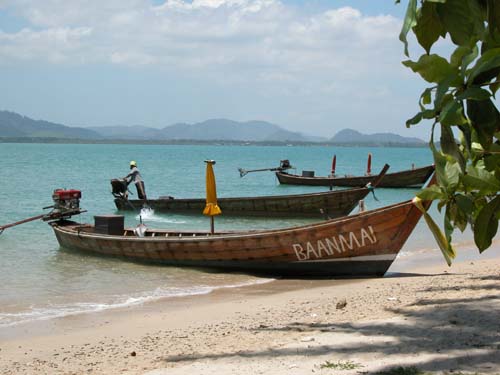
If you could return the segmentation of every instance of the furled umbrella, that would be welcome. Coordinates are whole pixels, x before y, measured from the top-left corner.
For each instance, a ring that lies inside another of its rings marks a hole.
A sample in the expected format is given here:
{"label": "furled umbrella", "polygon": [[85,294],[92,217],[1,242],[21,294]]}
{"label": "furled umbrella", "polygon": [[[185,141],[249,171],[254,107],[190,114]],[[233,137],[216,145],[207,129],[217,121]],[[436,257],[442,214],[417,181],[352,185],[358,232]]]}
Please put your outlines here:
{"label": "furled umbrella", "polygon": [[213,170],[214,160],[205,160],[205,163],[207,163],[206,174],[206,204],[205,208],[203,212],[204,215],[210,216],[211,220],[211,233],[214,234],[214,216],[223,213],[217,204],[216,184]]}

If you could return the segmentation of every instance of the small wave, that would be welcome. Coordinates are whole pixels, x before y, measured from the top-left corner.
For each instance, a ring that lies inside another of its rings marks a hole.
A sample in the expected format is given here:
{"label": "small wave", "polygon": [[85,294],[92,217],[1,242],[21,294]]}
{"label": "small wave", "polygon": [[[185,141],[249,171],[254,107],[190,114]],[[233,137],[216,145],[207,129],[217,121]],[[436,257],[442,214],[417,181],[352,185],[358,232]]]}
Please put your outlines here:
{"label": "small wave", "polygon": [[155,212],[153,208],[147,207],[143,207],[140,212],[139,216],[140,216],[144,219],[149,219],[149,218],[154,216]]}
{"label": "small wave", "polygon": [[164,217],[156,215],[154,209],[148,207],[144,207],[136,217],[137,220],[145,221],[163,223],[180,224],[184,224],[187,222],[183,220],[178,220]]}
{"label": "small wave", "polygon": [[166,298],[184,297],[208,294],[216,290],[232,288],[236,288],[267,283],[274,281],[276,279],[258,279],[229,285],[215,286],[201,285],[196,287],[186,288],[158,288],[151,292],[147,292],[134,296],[116,296],[113,302],[108,303],[90,302],[85,302],[75,303],[70,305],[58,304],[47,307],[32,307],[30,310],[17,313],[0,313],[0,328],[10,327],[36,321],[41,321],[70,316],[84,314],[100,312],[107,310],[141,305],[145,303],[156,301]]}

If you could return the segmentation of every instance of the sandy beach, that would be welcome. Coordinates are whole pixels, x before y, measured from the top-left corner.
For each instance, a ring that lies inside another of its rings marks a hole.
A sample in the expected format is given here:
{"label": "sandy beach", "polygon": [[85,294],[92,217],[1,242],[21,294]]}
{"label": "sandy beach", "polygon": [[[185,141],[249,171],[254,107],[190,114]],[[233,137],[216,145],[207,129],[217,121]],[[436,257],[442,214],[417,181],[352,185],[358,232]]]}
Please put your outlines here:
{"label": "sandy beach", "polygon": [[0,330],[0,373],[5,374],[143,374],[151,375],[182,374],[337,374],[377,373],[398,366],[414,366],[423,371],[475,373],[500,373],[500,244],[497,240],[487,257],[471,260],[466,257],[449,268],[434,250],[431,262],[406,264],[404,258],[396,261],[391,273],[384,278],[355,280],[279,280],[256,286],[222,290],[203,296],[169,299],[132,308],[55,319]]}

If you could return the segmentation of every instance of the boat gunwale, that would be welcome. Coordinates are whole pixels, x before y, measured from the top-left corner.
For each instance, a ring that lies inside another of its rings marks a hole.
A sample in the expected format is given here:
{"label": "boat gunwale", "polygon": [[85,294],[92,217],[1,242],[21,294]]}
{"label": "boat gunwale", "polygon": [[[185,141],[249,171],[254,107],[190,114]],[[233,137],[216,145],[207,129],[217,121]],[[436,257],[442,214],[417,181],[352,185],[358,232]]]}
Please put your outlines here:
{"label": "boat gunwale", "polygon": [[[199,232],[200,236],[188,236],[183,237],[175,236],[164,237],[148,236],[142,237],[119,235],[111,235],[79,231],[78,228],[88,227],[95,228],[90,224],[64,225],[58,225],[57,222],[51,223],[54,229],[71,235],[76,236],[94,239],[113,240],[122,240],[136,242],[177,242],[210,241],[240,238],[261,237],[272,235],[285,235],[292,232],[300,232],[308,230],[320,230],[331,225],[344,224],[362,218],[369,218],[372,216],[382,214],[387,211],[393,210],[403,206],[413,205],[413,199],[405,201],[367,211],[362,212],[351,215],[319,222],[290,227],[267,230],[237,231],[231,231],[220,233]],[[159,229],[154,229],[149,233],[164,233],[189,234],[198,233],[195,231],[163,231]],[[206,234],[206,236],[201,236],[202,234]],[[130,231],[134,230],[126,228]]]}

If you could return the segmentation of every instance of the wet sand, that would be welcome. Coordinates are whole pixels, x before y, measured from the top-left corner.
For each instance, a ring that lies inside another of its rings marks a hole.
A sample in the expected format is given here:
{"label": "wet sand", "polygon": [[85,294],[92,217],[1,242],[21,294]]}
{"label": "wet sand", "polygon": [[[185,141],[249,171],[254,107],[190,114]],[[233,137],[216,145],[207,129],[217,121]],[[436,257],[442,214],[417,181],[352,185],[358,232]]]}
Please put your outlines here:
{"label": "wet sand", "polygon": [[54,319],[0,330],[0,374],[146,374],[150,375],[177,374],[348,374],[376,372],[396,366],[414,366],[426,371],[500,373],[500,241],[478,259],[475,251],[460,249],[460,257],[450,269],[437,251],[424,252],[417,257],[402,257],[395,262],[386,278],[347,280],[277,280],[272,283],[219,291],[203,296],[168,299],[138,307]]}

